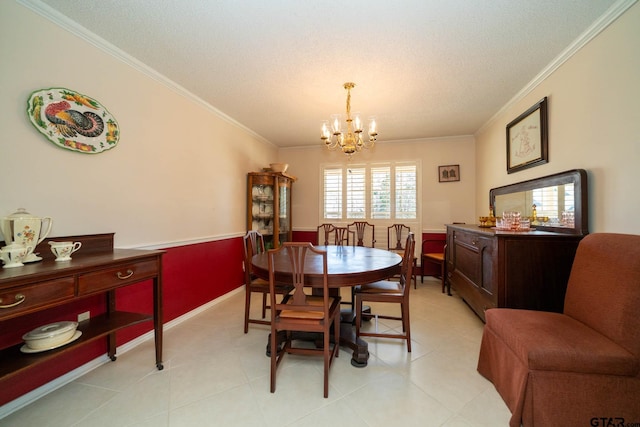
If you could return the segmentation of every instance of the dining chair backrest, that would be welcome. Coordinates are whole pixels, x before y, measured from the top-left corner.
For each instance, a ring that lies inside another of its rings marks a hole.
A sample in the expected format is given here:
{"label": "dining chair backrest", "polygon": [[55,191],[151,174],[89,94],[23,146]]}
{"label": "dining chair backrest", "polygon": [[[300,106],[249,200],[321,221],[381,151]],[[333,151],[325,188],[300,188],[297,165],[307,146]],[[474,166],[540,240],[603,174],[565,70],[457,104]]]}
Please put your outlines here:
{"label": "dining chair backrest", "polygon": [[354,233],[350,231],[347,227],[334,227],[334,245],[339,246],[348,246],[354,242]]}
{"label": "dining chair backrest", "polygon": [[404,253],[401,266],[400,279],[400,283],[403,288],[403,295],[408,296],[409,291],[410,287],[410,283],[412,276],[412,272],[415,249],[415,242],[414,233],[410,232],[407,236]]}
{"label": "dining chair backrest", "polygon": [[[284,242],[279,248],[268,251],[268,264],[270,289],[278,283],[283,284],[283,279],[275,280],[276,261],[279,257],[282,263],[282,257],[277,256],[282,252],[286,254],[285,258],[291,273],[290,283],[294,288],[289,299],[283,303],[277,302],[273,293],[271,298],[272,319],[276,319],[279,312],[284,309],[304,312],[308,312],[309,318],[328,318],[330,302],[327,269],[327,252],[317,249],[309,242]],[[323,305],[313,304],[308,301],[308,296],[304,291],[305,283],[305,264],[321,265],[323,277]],[[277,266],[281,268],[282,264]]]}
{"label": "dining chair backrest", "polygon": [[325,223],[317,226],[317,245],[323,245],[325,246],[333,244],[334,234],[335,230],[335,226],[329,223]]}
{"label": "dining chair backrest", "polygon": [[388,240],[388,250],[397,252],[404,251],[405,247],[405,242],[406,238],[411,231],[410,227],[403,224],[394,224],[388,227]]}
{"label": "dining chair backrest", "polygon": [[347,226],[348,230],[355,234],[355,239],[354,246],[358,246],[375,247],[375,226],[365,221],[356,221]]}
{"label": "dining chair backrest", "polygon": [[251,230],[243,237],[244,255],[244,263],[243,267],[245,272],[245,277],[249,282],[252,278],[251,267],[251,258],[255,255],[259,253],[265,252],[265,248],[264,239],[261,233],[255,230]]}

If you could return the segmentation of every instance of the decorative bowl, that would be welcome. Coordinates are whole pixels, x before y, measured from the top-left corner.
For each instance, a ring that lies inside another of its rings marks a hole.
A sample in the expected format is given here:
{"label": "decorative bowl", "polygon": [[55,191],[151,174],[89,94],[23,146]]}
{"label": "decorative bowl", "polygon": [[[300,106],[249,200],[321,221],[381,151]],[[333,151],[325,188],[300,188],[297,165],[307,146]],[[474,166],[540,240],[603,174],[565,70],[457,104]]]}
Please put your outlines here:
{"label": "decorative bowl", "polygon": [[24,340],[27,347],[33,350],[38,350],[54,348],[69,341],[75,334],[78,323],[71,321],[62,321],[45,325],[37,328],[23,335],[22,338]]}
{"label": "decorative bowl", "polygon": [[285,163],[271,163],[270,166],[272,171],[274,172],[285,173],[287,170],[289,165]]}

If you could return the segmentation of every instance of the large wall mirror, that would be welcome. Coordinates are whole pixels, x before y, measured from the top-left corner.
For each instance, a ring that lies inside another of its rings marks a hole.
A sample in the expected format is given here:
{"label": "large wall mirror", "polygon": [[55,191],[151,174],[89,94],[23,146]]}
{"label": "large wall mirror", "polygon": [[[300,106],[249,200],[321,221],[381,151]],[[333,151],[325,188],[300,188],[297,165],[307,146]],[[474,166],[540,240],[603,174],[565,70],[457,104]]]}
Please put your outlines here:
{"label": "large wall mirror", "polygon": [[494,215],[500,217],[504,212],[511,211],[520,212],[522,216],[531,218],[532,226],[539,230],[552,231],[573,234],[588,234],[587,173],[582,169],[576,169],[544,177],[496,188],[490,190],[490,204],[494,210]]}

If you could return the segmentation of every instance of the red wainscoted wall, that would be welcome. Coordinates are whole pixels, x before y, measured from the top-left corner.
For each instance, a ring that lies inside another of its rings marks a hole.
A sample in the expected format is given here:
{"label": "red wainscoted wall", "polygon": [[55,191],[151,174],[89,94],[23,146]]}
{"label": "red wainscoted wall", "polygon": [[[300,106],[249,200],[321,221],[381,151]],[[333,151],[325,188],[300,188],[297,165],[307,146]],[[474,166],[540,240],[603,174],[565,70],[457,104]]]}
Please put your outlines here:
{"label": "red wainscoted wall", "polygon": [[[163,260],[163,306],[164,310],[163,323],[168,322],[197,308],[243,285],[244,277],[242,269],[243,249],[241,236],[217,241],[167,248]],[[52,380],[106,353],[106,342],[97,340],[35,369],[19,373],[0,382],[0,406]],[[41,325],[62,320],[76,320],[79,313],[90,311],[92,316],[104,313],[105,299],[100,295],[24,317],[3,322],[0,329],[0,349],[21,343],[23,334]],[[116,305],[119,310],[152,313],[152,282],[148,281],[116,290]],[[117,345],[119,346],[154,329],[151,321],[120,330],[117,334]],[[149,353],[149,363],[152,367],[155,363],[155,354]]]}
{"label": "red wainscoted wall", "polygon": [[300,242],[310,242],[314,245],[317,245],[317,232],[315,231],[293,231],[292,233],[292,237],[293,241]]}

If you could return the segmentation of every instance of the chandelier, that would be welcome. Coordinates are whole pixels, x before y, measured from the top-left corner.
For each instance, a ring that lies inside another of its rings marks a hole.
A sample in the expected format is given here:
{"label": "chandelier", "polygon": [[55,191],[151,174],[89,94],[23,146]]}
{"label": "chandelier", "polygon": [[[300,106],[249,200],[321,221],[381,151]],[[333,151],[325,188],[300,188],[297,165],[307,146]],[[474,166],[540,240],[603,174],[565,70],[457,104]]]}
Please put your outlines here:
{"label": "chandelier", "polygon": [[350,97],[351,99],[350,90],[355,87],[355,83],[347,82],[342,86],[347,90],[346,113],[346,128],[343,133],[341,116],[338,114],[331,115],[331,124],[327,121],[322,121],[321,135],[321,139],[329,150],[339,149],[349,157],[353,154],[360,151],[364,148],[372,148],[376,140],[377,132],[377,125],[374,117],[369,118],[369,124],[368,139],[363,139],[363,124],[359,114],[351,114]]}

